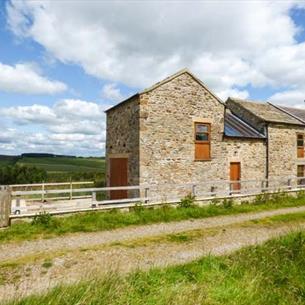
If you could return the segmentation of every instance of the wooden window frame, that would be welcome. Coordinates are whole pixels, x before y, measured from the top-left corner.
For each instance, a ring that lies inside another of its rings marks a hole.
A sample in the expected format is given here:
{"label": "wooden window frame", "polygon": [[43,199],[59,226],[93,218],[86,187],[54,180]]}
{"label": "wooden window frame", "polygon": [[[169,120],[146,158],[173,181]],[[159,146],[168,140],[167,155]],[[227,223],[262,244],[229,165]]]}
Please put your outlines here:
{"label": "wooden window frame", "polygon": [[[305,141],[304,137],[304,134],[298,133],[297,134],[297,158],[304,158],[304,139]],[[299,136],[302,136],[303,140],[303,145],[301,146],[300,147],[298,142],[299,140]]]}
{"label": "wooden window frame", "polygon": [[[211,159],[211,123],[205,122],[195,121],[194,124],[194,134],[195,152],[195,161],[210,161]],[[208,158],[200,158],[196,157],[196,144],[208,144]],[[207,132],[197,132],[197,125],[203,125],[207,126]],[[197,135],[198,133],[207,135],[208,140],[197,140]]]}

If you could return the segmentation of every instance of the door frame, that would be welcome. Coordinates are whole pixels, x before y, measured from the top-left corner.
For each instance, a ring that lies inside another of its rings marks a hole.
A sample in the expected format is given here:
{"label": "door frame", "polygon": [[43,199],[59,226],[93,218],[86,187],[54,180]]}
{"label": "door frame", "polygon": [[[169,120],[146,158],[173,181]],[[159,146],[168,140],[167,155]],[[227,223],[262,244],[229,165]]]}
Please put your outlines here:
{"label": "door frame", "polygon": [[[109,166],[108,165],[109,171],[109,187],[122,186],[127,186],[128,184],[128,166],[129,160],[127,156],[125,155],[117,155],[113,156],[109,156],[108,160]],[[126,175],[126,182],[120,185],[113,185],[112,182],[112,177],[113,173],[112,171],[111,164],[112,160],[116,160],[114,159],[122,159],[126,160],[126,170],[124,174],[125,177]],[[127,199],[128,197],[128,190],[111,190],[109,193],[109,197],[111,200],[118,199]]]}
{"label": "door frame", "polygon": [[[240,181],[241,179],[241,162],[239,161],[230,161],[229,166],[229,180],[232,181]],[[239,179],[237,180],[231,180],[231,165],[235,164],[234,165],[238,164],[238,173]],[[241,183],[239,182],[235,182],[237,183],[230,183],[230,191],[234,191],[234,193],[237,193],[241,188]]]}

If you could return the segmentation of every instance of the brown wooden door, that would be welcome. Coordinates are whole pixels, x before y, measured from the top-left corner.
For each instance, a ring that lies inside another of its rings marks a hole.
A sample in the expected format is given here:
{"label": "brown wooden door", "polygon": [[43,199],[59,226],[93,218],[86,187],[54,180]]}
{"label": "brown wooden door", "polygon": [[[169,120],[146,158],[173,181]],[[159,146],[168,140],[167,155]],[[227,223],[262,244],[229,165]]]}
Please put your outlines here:
{"label": "brown wooden door", "polygon": [[[128,159],[126,158],[110,158],[110,185],[111,187],[118,186],[127,186],[128,180]],[[128,197],[127,190],[112,190],[114,191],[110,191],[110,199],[125,199]]]}
{"label": "brown wooden door", "polygon": [[[239,181],[241,177],[241,173],[240,162],[231,162],[230,165],[230,181]],[[231,184],[231,190],[237,191],[235,190],[240,190],[240,183],[238,182]]]}

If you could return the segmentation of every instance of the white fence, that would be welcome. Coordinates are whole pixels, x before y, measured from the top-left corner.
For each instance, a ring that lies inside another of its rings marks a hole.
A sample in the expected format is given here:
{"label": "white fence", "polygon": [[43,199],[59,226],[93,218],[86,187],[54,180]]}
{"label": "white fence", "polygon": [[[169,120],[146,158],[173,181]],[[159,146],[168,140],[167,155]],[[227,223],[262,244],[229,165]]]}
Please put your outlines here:
{"label": "white fence", "polygon": [[[177,203],[185,196],[189,194],[193,195],[197,201],[206,201],[218,198],[246,197],[268,192],[278,192],[297,191],[305,188],[305,177],[279,177],[272,179],[231,181],[227,180],[207,181],[198,183],[180,184],[172,184],[108,187],[97,188],[95,187],[75,187],[92,184],[92,182],[49,183],[42,184],[20,185],[14,185],[10,186],[12,201],[12,218],[32,216],[42,211],[47,211],[51,214],[61,214],[82,211],[117,208],[131,207],[138,203],[145,205],[153,205],[163,203]],[[118,191],[126,191],[126,197],[121,199],[111,199],[112,195]]]}

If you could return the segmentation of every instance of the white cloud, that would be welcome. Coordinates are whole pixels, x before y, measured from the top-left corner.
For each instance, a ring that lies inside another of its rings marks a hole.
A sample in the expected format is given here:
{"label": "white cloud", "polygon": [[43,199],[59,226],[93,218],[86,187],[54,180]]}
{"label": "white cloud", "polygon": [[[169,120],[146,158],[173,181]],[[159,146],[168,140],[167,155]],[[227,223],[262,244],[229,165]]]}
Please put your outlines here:
{"label": "white cloud", "polygon": [[269,101],[277,104],[285,106],[285,105],[300,108],[304,108],[305,106],[305,89],[303,90],[290,90],[279,92],[273,95],[269,98]]}
{"label": "white cloud", "polygon": [[[52,152],[68,154],[102,155],[104,153],[105,139],[105,115],[103,111],[107,106],[102,106],[95,103],[81,100],[66,99],[57,102],[51,107],[40,105],[10,107],[6,108],[0,108],[0,114],[3,120],[7,122],[13,121],[14,125],[23,125],[23,128],[14,129],[2,127],[2,132],[0,138],[0,150],[7,153],[26,152],[38,151],[43,152]],[[38,126],[39,133],[36,131]]]}
{"label": "white cloud", "polygon": [[103,98],[110,101],[117,102],[121,101],[124,98],[120,90],[115,83],[111,83],[103,86],[101,93],[102,98]]}
{"label": "white cloud", "polygon": [[65,91],[67,87],[64,83],[57,81],[51,80],[41,75],[36,66],[32,64],[27,63],[17,64],[14,66],[6,65],[0,62],[0,90],[8,92],[13,92],[27,94],[53,94]]}
{"label": "white cloud", "polygon": [[[300,30],[293,22],[289,14],[291,7],[304,7],[304,2],[294,1],[277,2],[261,1],[227,2],[196,1],[174,2],[159,1],[111,2],[101,1],[68,3],[64,1],[13,1],[8,6],[8,22],[13,32],[19,37],[29,37],[44,46],[48,53],[64,63],[74,63],[83,67],[86,72],[99,78],[142,88],[155,82],[184,67],[188,67],[193,71],[217,93],[229,92],[233,88],[247,85],[258,86],[271,85],[277,87],[301,83],[304,78],[304,63],[305,59],[304,44],[297,44],[294,37]],[[114,86],[110,85],[101,92],[113,99],[119,99],[119,93]]]}
{"label": "white cloud", "polygon": [[35,104],[31,106],[20,106],[5,108],[1,108],[0,110],[0,114],[3,116],[9,117],[14,119],[17,124],[38,123],[46,124],[53,123],[56,121],[56,116],[54,112],[49,107]]}

